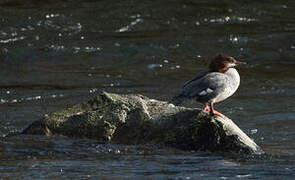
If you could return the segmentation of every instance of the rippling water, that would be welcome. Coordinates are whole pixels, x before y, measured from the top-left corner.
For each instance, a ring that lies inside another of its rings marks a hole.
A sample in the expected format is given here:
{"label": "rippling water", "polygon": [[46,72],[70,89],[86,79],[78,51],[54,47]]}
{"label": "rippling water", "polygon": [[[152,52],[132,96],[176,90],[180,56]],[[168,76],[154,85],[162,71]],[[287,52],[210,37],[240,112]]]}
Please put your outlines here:
{"label": "rippling water", "polygon": [[[294,2],[290,0],[275,0],[257,2],[251,1],[188,1],[118,1],[114,2],[86,0],[74,1],[34,1],[5,0],[0,2],[0,135],[4,136],[9,133],[21,130],[34,121],[49,113],[88,99],[101,89],[122,93],[140,93],[156,99],[167,100],[177,93],[180,85],[207,66],[209,60],[218,53],[223,52],[249,63],[239,69],[242,80],[239,90],[233,97],[217,105],[217,109],[230,117],[268,153],[268,157],[255,157],[235,158],[207,153],[187,152],[165,149],[144,149],[148,147],[131,147],[120,145],[103,145],[94,141],[57,138],[34,137],[4,138],[0,140],[0,178],[76,178],[137,179],[141,178],[154,179],[196,179],[200,178],[215,179],[293,179],[295,175],[295,142],[295,100],[295,39]],[[198,103],[192,106],[201,107]]]}

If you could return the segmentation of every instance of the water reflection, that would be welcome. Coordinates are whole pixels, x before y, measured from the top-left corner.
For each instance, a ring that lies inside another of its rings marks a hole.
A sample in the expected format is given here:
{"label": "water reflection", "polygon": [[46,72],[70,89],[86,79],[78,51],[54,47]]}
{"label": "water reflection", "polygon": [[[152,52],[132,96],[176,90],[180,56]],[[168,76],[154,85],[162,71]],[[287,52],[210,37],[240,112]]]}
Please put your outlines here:
{"label": "water reflection", "polygon": [[[276,176],[289,177],[294,173],[294,168],[287,164],[281,164],[278,166],[267,166],[269,167],[260,166],[271,159],[273,161],[282,162],[282,158],[273,156],[255,157],[251,157],[239,159],[227,158],[223,156],[206,153],[183,152],[173,149],[164,149],[160,147],[142,146],[133,146],[110,144],[102,144],[96,141],[86,140],[75,140],[64,138],[50,138],[34,136],[24,136],[21,138],[14,138],[7,140],[1,141],[8,152],[14,153],[14,156],[1,156],[1,159],[7,159],[1,163],[5,168],[0,170],[9,177],[13,177],[17,174],[19,177],[26,176],[38,176],[39,178],[58,177],[102,177],[115,178],[121,176],[128,178],[132,177],[141,178],[150,178],[165,177],[175,179],[202,178],[220,178],[224,179],[239,178],[248,178],[246,177],[258,178]],[[30,155],[25,155],[26,161],[19,161],[19,158],[23,159],[24,155],[30,151]],[[16,144],[9,143],[13,139]],[[17,161],[18,166],[14,166],[15,161]],[[61,158],[65,159],[62,161],[58,160]],[[42,169],[47,169],[46,173]],[[49,162],[47,158],[51,158]]]}

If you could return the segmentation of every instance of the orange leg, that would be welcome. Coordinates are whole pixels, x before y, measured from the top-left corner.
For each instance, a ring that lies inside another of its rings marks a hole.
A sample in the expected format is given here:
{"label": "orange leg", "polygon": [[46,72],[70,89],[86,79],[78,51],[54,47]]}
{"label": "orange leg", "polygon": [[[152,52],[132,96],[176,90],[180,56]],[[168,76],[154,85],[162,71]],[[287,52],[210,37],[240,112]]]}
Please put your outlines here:
{"label": "orange leg", "polygon": [[212,114],[210,115],[216,115],[222,118],[225,118],[225,116],[217,111],[215,110],[214,109],[212,101],[210,104],[210,111],[208,111]]}
{"label": "orange leg", "polygon": [[208,104],[209,103],[206,103],[204,108],[203,111],[208,112],[210,112],[210,108]]}

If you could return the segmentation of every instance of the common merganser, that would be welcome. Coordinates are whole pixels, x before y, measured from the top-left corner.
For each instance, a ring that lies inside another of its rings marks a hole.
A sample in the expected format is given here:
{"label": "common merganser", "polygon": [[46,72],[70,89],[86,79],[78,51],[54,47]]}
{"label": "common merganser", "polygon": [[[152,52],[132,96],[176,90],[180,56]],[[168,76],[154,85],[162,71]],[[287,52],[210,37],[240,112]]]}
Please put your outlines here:
{"label": "common merganser", "polygon": [[212,60],[209,66],[209,70],[201,73],[191,80],[185,83],[182,88],[179,94],[175,97],[169,102],[175,105],[179,105],[184,101],[190,99],[194,99],[199,102],[205,104],[204,111],[208,112],[212,115],[216,115],[224,118],[224,115],[215,110],[213,104],[222,101],[226,99],[235,93],[239,86],[240,82],[240,77],[238,71],[234,67],[241,64],[247,64],[244,62],[240,62],[236,60],[232,57],[222,54],[220,54]]}

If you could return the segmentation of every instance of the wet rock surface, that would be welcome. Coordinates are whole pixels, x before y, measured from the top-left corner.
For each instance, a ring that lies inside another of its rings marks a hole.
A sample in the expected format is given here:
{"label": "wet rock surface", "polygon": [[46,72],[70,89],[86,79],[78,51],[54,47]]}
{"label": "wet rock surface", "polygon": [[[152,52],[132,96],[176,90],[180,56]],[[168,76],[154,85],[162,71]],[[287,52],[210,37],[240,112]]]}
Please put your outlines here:
{"label": "wet rock surface", "polygon": [[100,141],[117,143],[122,144],[155,144],[178,148],[184,150],[188,150],[220,152],[230,152],[252,154],[259,154],[263,153],[260,147],[252,140],[228,118],[223,119],[216,116],[211,116],[197,109],[175,106],[166,102],[150,99],[144,96],[135,94],[121,95],[112,93],[102,92],[91,100],[57,112],[51,113],[40,120],[33,123],[22,132],[22,134],[31,134],[51,136],[60,135],[76,138],[84,138],[95,139]]}

